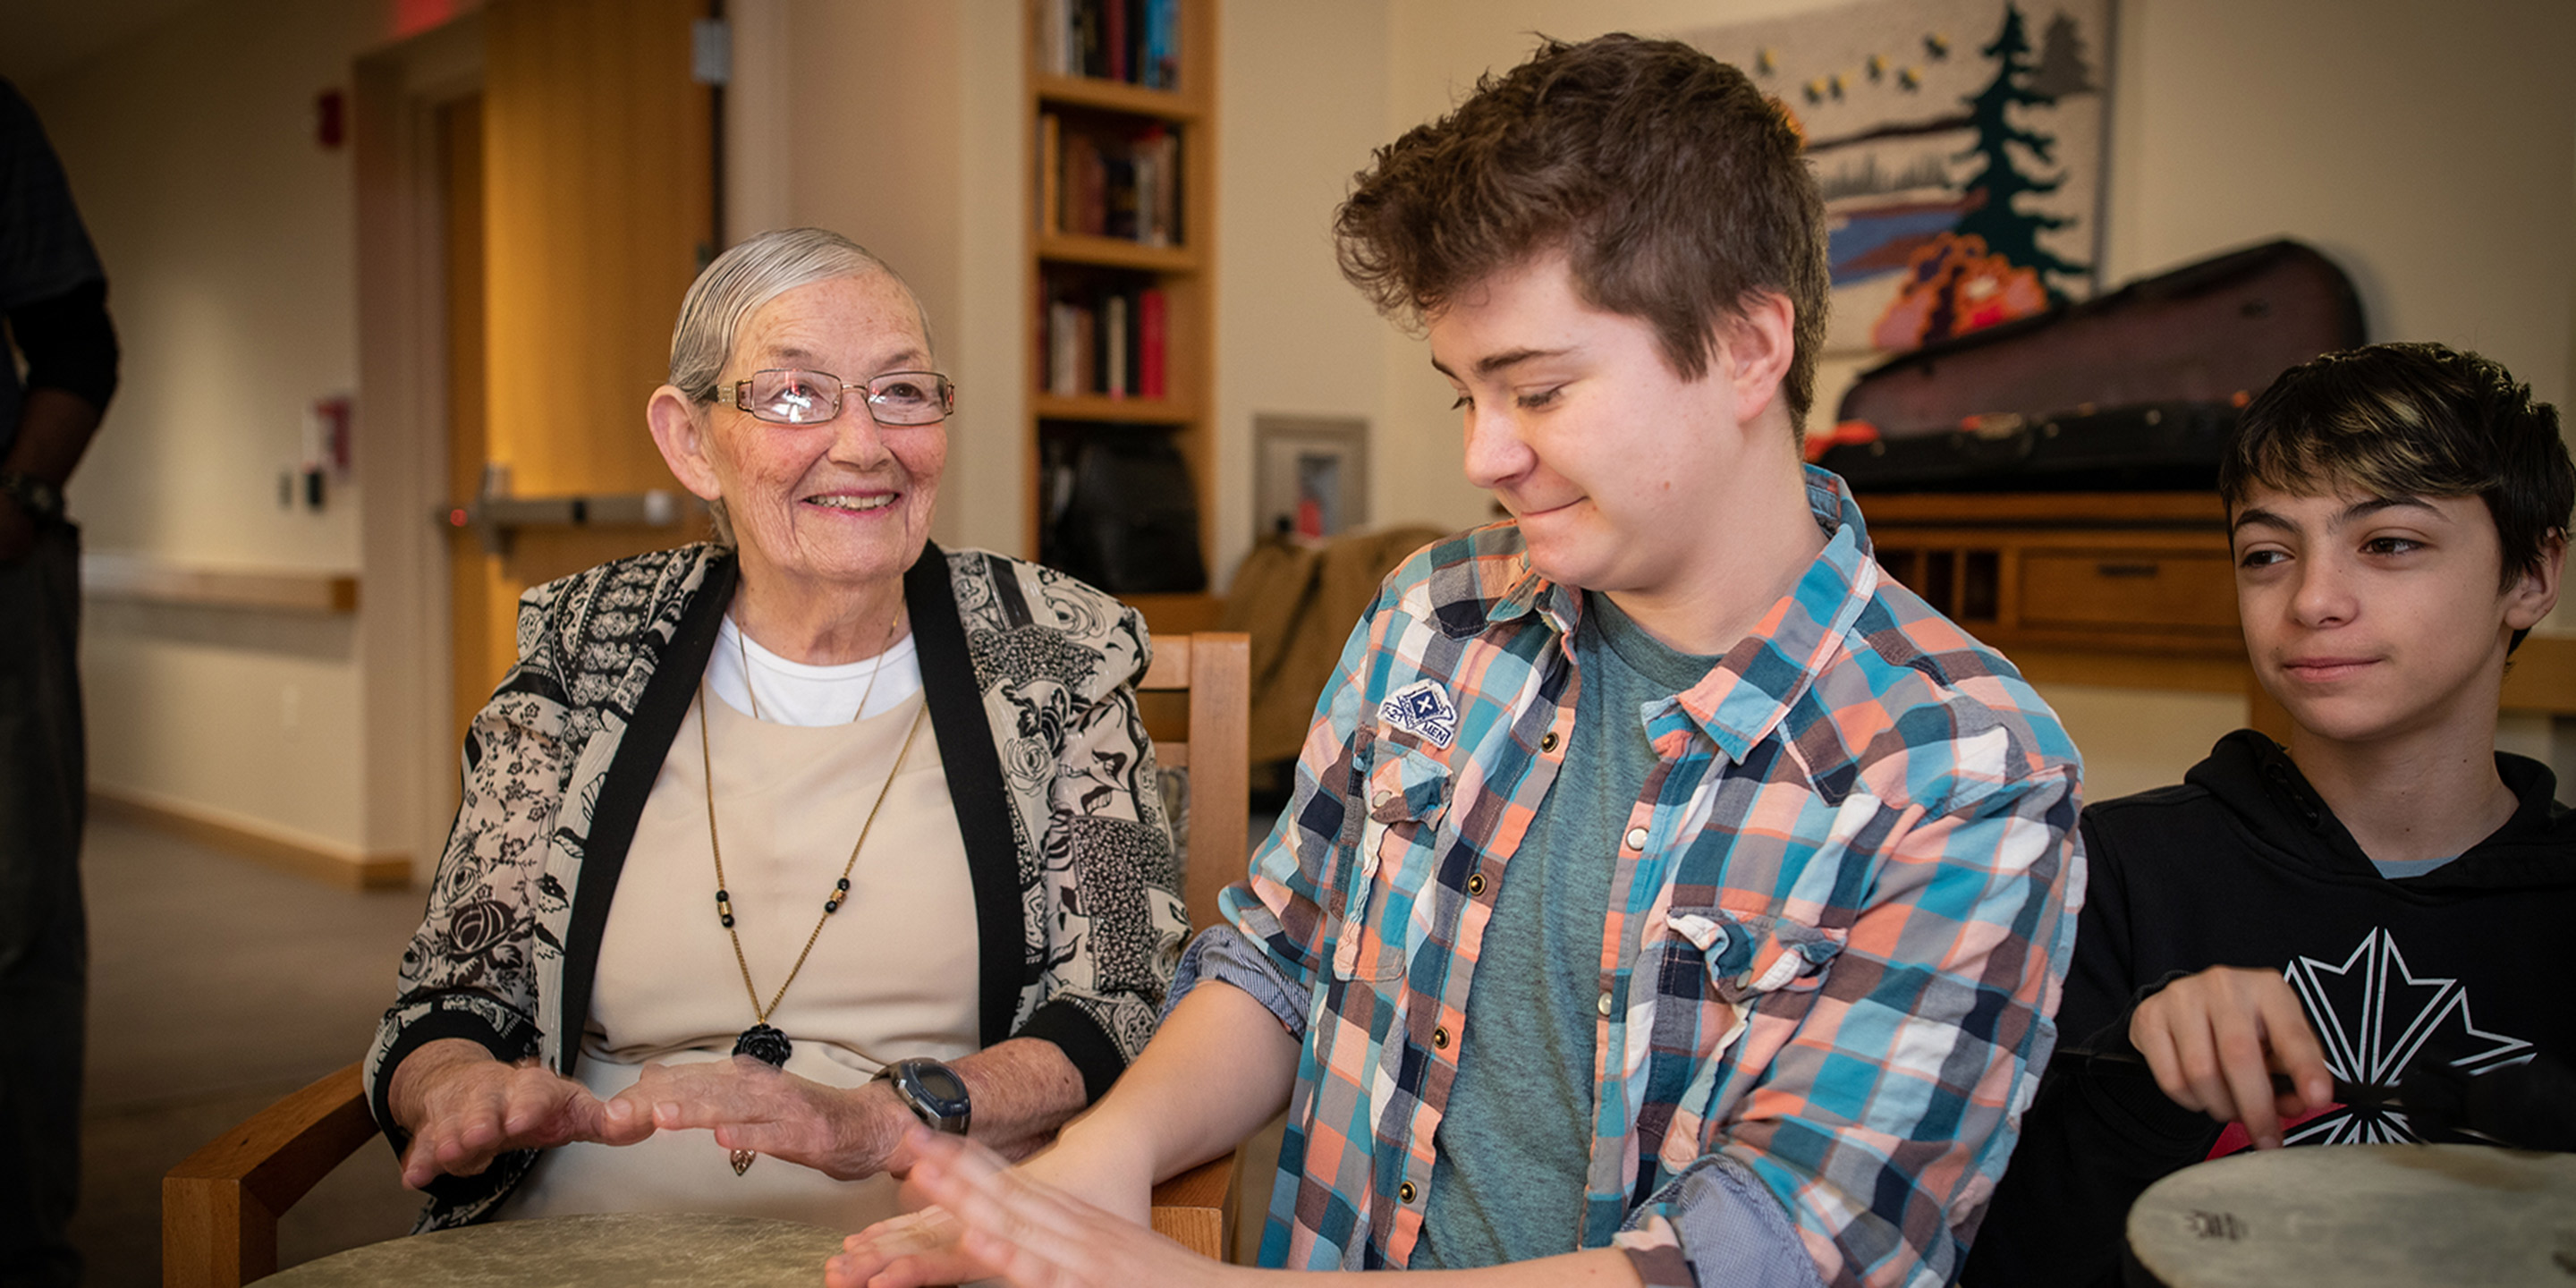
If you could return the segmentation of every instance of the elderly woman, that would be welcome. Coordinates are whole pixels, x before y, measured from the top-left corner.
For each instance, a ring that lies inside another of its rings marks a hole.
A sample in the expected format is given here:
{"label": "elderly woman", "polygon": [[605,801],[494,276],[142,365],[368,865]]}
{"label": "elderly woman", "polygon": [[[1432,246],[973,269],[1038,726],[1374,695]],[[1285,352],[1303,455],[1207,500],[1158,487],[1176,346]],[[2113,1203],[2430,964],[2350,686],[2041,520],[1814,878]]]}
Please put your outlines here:
{"label": "elderly woman", "polygon": [[1131,687],[1149,658],[1138,614],[1060,574],[992,553],[943,551],[927,540],[953,402],[915,296],[885,264],[838,235],[811,229],[761,234],[710,263],[683,300],[668,376],[646,407],[652,435],[676,476],[714,509],[717,541],[613,562],[531,591],[520,602],[518,661],[466,733],[461,807],[367,1067],[368,1096],[412,1183],[432,1195],[422,1228],[554,1213],[629,1210],[735,1211],[854,1228],[890,1213],[901,1129],[916,1120],[1023,1153],[1104,1091],[1147,1039],[1186,926],[1154,764]]}

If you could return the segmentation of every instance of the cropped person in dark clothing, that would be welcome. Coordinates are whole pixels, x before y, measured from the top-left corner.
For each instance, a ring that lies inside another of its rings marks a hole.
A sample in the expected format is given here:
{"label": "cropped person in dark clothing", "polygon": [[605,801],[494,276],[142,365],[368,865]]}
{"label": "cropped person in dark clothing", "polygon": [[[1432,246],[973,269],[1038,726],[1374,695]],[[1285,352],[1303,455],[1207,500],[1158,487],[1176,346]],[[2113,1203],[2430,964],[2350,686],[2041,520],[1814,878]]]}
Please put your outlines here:
{"label": "cropped person in dark clothing", "polygon": [[62,490],[95,430],[116,383],[117,345],[104,307],[105,279],[39,120],[9,82],[0,78],[0,314],[8,324],[0,371],[0,1034],[0,1187],[0,1286],[71,1284],[79,1279],[79,1263],[65,1232],[77,1195],[87,944],[78,866],[85,794],[83,727],[77,678],[78,537],[64,513]]}
{"label": "cropped person in dark clothing", "polygon": [[2087,807],[2081,825],[2092,878],[2058,1022],[2068,1043],[2045,1080],[1962,1278],[1972,1288],[2117,1283],[2127,1208],[2153,1181],[2192,1163],[2251,1147],[2411,1141],[2427,1133],[2420,1114],[2336,1101],[2335,1083],[2393,1086],[2406,1077],[2409,1105],[2425,1079],[2495,1089],[2576,1055],[2576,1014],[2564,986],[2576,962],[2576,822],[2555,800],[2550,768],[2494,749],[2500,691],[2510,652],[2556,602],[2576,481],[2554,412],[2492,361],[2425,343],[2332,353],[2288,372],[2248,408],[2222,472],[2244,634],[2258,679],[2295,722],[2287,748],[2249,729],[2228,735],[2182,784]]}

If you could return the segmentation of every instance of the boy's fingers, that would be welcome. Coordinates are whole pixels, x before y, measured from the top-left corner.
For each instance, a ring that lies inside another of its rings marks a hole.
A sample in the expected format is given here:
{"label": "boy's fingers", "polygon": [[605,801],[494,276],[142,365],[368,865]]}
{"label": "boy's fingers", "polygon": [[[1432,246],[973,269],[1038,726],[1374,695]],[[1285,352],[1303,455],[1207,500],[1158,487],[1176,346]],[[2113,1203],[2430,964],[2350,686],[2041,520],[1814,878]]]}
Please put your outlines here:
{"label": "boy's fingers", "polygon": [[2265,1029],[2275,1068],[2290,1078],[2301,1104],[2293,1113],[2311,1112],[2333,1101],[2333,1076],[2326,1064],[2322,1047],[2295,995],[2285,983],[2277,980],[2262,998]]}

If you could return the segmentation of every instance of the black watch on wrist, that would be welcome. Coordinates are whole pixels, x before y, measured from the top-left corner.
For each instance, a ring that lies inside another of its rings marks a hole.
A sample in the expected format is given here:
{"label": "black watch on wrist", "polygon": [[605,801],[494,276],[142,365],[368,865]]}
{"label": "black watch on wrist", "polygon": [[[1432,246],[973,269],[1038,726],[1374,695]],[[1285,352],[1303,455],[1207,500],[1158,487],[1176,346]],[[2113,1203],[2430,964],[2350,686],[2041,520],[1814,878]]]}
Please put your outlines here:
{"label": "black watch on wrist", "polygon": [[915,1058],[898,1061],[881,1069],[876,1078],[890,1082],[898,1098],[926,1125],[939,1132],[963,1136],[967,1133],[971,1114],[970,1097],[965,1083],[948,1065],[932,1059]]}
{"label": "black watch on wrist", "polygon": [[16,471],[0,470],[0,492],[12,497],[26,514],[38,524],[58,523],[63,520],[65,512],[64,498],[60,489],[44,479]]}

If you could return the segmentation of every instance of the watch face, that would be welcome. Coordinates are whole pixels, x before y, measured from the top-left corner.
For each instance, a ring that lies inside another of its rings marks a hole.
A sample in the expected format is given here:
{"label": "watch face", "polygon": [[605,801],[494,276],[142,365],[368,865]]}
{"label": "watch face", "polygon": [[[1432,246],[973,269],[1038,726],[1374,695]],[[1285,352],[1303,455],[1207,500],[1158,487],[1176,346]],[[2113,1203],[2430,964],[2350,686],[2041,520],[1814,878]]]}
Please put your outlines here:
{"label": "watch face", "polygon": [[924,1096],[928,1099],[954,1105],[969,1098],[966,1089],[953,1072],[943,1065],[925,1063],[913,1065],[911,1072]]}

